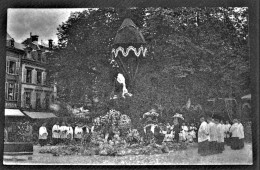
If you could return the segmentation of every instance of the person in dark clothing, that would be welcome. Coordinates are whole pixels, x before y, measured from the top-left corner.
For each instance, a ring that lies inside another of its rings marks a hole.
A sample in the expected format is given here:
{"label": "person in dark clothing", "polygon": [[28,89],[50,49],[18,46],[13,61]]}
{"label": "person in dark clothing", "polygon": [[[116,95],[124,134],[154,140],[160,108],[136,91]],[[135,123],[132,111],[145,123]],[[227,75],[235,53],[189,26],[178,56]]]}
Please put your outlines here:
{"label": "person in dark clothing", "polygon": [[174,134],[174,139],[178,144],[179,140],[179,135],[181,128],[179,124],[175,124],[173,128]]}

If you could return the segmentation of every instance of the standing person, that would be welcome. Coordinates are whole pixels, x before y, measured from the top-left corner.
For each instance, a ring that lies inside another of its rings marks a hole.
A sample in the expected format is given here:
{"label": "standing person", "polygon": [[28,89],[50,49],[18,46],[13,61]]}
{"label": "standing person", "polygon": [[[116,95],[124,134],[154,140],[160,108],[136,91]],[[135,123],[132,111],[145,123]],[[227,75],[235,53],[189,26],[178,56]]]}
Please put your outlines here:
{"label": "standing person", "polygon": [[62,143],[66,143],[65,142],[67,138],[68,127],[66,126],[65,122],[62,122],[62,125],[60,127],[60,138]]}
{"label": "standing person", "polygon": [[238,118],[239,132],[239,149],[245,148],[244,147],[244,128],[240,120]]}
{"label": "standing person", "polygon": [[216,122],[217,130],[217,146],[216,144],[217,148],[216,146],[217,153],[221,153],[223,152],[222,141],[225,142],[223,141],[224,137],[224,129],[223,129],[221,124],[217,118],[215,121]]}
{"label": "standing person", "polygon": [[208,125],[203,116],[202,118],[201,116],[200,120],[201,124],[198,131],[198,154],[202,155],[200,156],[205,156],[209,154],[209,141],[208,143],[209,138]]}
{"label": "standing person", "polygon": [[181,127],[182,141],[186,141],[187,140],[188,128],[185,124],[185,122],[183,122]]}
{"label": "standing person", "polygon": [[82,124],[80,123],[76,125],[78,126],[75,127],[74,135],[74,139],[77,141],[75,142],[80,142],[82,138],[83,133]]}
{"label": "standing person", "polygon": [[217,143],[217,129],[214,119],[213,119],[209,117],[207,120],[208,121],[209,137],[210,137],[209,140],[209,149],[211,154],[213,154],[217,153],[216,147]]}
{"label": "standing person", "polygon": [[225,136],[225,125],[222,120],[220,121],[221,127],[221,132],[222,130],[221,135],[222,133],[221,140],[221,148],[223,152],[225,149],[224,144],[225,144],[224,140]]}
{"label": "standing person", "polygon": [[232,133],[231,142],[230,141],[231,149],[235,150],[239,149],[239,136],[240,138],[239,131],[239,126],[238,121],[239,120],[235,119],[234,118],[233,123],[229,131]]}
{"label": "standing person", "polygon": [[196,135],[195,142],[198,142],[198,132],[200,125],[199,121],[198,123],[197,121],[195,125],[196,129],[195,131]]}
{"label": "standing person", "polygon": [[46,123],[43,123],[41,127],[39,129],[39,143],[41,147],[47,144],[47,138],[48,134],[46,126]]}
{"label": "standing person", "polygon": [[52,135],[53,145],[57,145],[60,141],[60,129],[59,122],[57,121],[52,128]]}
{"label": "standing person", "polygon": [[173,128],[174,136],[174,140],[178,143],[179,143],[179,139],[180,129],[181,129],[179,124],[177,123],[179,122],[174,122]]}
{"label": "standing person", "polygon": [[225,139],[224,137],[225,143],[226,145],[230,146],[230,138],[231,136],[229,131],[231,126],[231,125],[227,119],[225,126]]}
{"label": "standing person", "polygon": [[73,139],[73,129],[70,123],[68,123],[68,128],[67,126],[68,130],[67,135],[68,142],[72,141]]}
{"label": "standing person", "polygon": [[195,123],[191,123],[191,125],[189,129],[190,132],[189,133],[192,138],[192,141],[195,141],[196,137],[196,133],[197,129],[194,124]]}

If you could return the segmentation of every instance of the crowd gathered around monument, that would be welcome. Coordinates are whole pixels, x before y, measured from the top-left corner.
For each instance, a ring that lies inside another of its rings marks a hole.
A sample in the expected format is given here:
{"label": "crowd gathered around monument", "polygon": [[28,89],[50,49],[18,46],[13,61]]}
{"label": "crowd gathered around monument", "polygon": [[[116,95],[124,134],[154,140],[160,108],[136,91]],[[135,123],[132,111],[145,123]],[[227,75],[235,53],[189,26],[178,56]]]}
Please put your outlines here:
{"label": "crowd gathered around monument", "polygon": [[[155,134],[155,126],[151,126],[150,130],[152,135],[156,138],[161,138],[161,143],[198,143],[198,154],[203,156],[221,153],[225,150],[225,145],[230,146],[234,150],[238,150],[244,148],[244,127],[239,119],[234,119],[231,125],[229,121],[225,121],[215,118],[207,117],[200,117],[200,123],[190,122],[186,122],[184,121],[180,124],[175,124],[167,123],[165,124],[157,123],[156,127],[158,127],[159,133]],[[69,123],[61,122],[57,121],[53,126],[51,132],[47,132],[46,123],[43,123],[39,130],[39,143],[41,147],[47,144],[47,137],[51,134],[51,145],[67,145],[73,142],[78,144],[82,144],[84,142],[90,142],[93,134],[99,133],[103,141],[109,143],[113,143],[114,139],[124,138],[118,128],[113,128],[111,131],[107,130],[106,133],[102,133],[100,127],[97,122],[90,125],[84,124],[81,122],[77,123],[73,126]],[[147,137],[148,133],[146,130],[147,124],[144,128],[144,132],[141,132],[136,129],[128,129],[127,134],[131,133],[135,133],[137,137],[134,143],[142,143],[147,144]],[[154,122],[148,124],[148,126],[156,123]]]}

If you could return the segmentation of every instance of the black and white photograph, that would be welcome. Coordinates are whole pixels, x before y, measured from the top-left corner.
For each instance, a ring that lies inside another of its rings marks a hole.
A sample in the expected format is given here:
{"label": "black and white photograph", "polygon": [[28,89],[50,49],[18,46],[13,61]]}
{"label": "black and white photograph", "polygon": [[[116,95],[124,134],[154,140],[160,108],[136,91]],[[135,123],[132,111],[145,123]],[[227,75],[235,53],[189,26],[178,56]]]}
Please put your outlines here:
{"label": "black and white photograph", "polygon": [[249,35],[249,7],[127,7],[123,8],[111,7],[98,7],[94,8],[7,8],[7,15],[5,65],[5,87],[5,94],[1,97],[5,103],[4,114],[3,165],[10,165],[253,165],[253,125],[255,114],[253,108],[257,94],[252,93],[252,84]]}

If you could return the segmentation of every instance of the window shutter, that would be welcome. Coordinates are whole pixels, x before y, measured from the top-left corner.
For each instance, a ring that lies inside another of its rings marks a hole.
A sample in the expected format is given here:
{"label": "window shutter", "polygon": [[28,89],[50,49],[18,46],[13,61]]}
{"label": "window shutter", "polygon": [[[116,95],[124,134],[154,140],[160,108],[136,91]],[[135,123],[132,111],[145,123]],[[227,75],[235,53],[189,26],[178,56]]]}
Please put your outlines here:
{"label": "window shutter", "polygon": [[27,72],[27,70],[28,69],[24,68],[23,73],[23,82],[26,83],[26,78],[27,74],[26,76]]}
{"label": "window shutter", "polygon": [[26,92],[24,92],[23,95],[23,106],[25,109],[26,105]]}
{"label": "window shutter", "polygon": [[46,72],[42,72],[42,81],[43,85],[46,85]]}
{"label": "window shutter", "polygon": [[16,74],[19,75],[20,66],[20,62],[18,60],[16,63]]}
{"label": "window shutter", "polygon": [[5,99],[8,99],[8,89],[9,85],[8,82],[5,82]]}
{"label": "window shutter", "polygon": [[19,84],[16,83],[15,86],[15,100],[17,101],[19,96],[19,92],[18,94],[19,90]]}
{"label": "window shutter", "polygon": [[6,73],[9,73],[9,69],[10,61],[7,60],[6,63]]}

